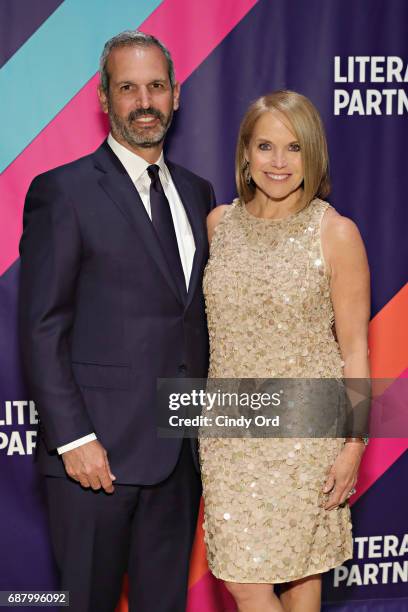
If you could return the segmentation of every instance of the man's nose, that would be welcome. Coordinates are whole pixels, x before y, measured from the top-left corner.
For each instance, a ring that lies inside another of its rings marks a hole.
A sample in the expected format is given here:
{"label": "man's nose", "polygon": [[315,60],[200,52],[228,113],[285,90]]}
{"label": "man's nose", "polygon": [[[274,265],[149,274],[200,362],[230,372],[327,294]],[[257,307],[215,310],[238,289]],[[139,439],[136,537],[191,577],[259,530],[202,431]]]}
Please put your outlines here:
{"label": "man's nose", "polygon": [[144,86],[139,88],[138,93],[138,103],[141,108],[145,109],[149,108],[151,104],[151,100],[150,93],[147,87]]}

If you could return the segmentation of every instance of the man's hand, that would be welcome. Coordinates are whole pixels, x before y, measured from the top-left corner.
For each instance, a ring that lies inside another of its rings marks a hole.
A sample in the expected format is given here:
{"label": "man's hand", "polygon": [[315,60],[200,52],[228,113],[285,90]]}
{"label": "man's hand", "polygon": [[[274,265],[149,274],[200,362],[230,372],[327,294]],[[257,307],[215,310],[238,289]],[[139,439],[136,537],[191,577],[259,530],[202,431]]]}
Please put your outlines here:
{"label": "man's hand", "polygon": [[77,481],[85,488],[91,487],[94,490],[98,490],[102,487],[106,493],[113,493],[114,489],[112,482],[117,478],[111,472],[106,451],[97,439],[62,454],[62,458],[68,476]]}

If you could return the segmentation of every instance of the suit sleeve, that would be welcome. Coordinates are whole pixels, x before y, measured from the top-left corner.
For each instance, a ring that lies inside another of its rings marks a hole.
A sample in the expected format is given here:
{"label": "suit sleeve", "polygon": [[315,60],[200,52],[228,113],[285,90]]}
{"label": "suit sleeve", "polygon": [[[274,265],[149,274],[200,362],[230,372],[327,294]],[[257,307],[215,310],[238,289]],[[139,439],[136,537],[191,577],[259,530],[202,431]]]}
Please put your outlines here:
{"label": "suit sleeve", "polygon": [[212,209],[216,207],[216,198],[213,186],[212,185],[209,181],[208,183],[209,189],[209,204],[208,213],[211,212]]}
{"label": "suit sleeve", "polygon": [[81,393],[74,379],[71,368],[70,337],[74,316],[76,284],[81,264],[81,238],[77,219],[72,205],[57,183],[54,176],[42,175],[35,179],[31,185],[26,198],[23,221],[23,233],[20,244],[21,267],[19,301],[19,317],[21,352],[27,383],[40,417],[41,427],[49,451],[94,432],[94,428],[87,413]]}

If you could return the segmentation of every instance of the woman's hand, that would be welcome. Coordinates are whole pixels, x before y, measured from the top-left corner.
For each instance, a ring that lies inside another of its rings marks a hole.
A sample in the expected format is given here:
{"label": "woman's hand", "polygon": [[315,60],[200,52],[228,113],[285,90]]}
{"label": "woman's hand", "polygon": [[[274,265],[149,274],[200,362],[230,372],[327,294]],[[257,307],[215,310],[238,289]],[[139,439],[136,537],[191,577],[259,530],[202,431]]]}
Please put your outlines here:
{"label": "woman's hand", "polygon": [[357,481],[358,470],[365,447],[363,440],[362,441],[346,442],[344,446],[331,468],[328,475],[323,491],[330,494],[324,509],[331,510],[345,503],[349,496],[350,491],[353,489]]}

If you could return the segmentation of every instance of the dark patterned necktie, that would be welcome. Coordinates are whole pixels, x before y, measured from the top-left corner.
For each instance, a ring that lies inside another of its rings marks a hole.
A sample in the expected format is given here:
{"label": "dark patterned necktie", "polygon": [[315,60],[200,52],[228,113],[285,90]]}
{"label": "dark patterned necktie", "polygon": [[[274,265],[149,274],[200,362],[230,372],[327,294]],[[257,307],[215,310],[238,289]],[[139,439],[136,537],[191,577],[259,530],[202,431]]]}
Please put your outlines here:
{"label": "dark patterned necktie", "polygon": [[151,219],[158,238],[171,272],[176,282],[182,300],[185,301],[187,294],[186,283],[181,261],[174,225],[168,200],[164,192],[159,176],[159,165],[151,165],[146,169],[151,180],[150,191]]}

